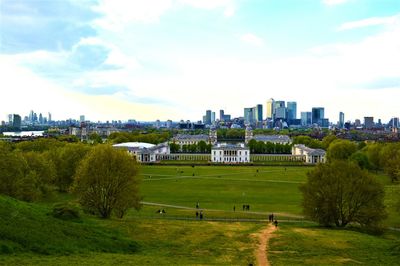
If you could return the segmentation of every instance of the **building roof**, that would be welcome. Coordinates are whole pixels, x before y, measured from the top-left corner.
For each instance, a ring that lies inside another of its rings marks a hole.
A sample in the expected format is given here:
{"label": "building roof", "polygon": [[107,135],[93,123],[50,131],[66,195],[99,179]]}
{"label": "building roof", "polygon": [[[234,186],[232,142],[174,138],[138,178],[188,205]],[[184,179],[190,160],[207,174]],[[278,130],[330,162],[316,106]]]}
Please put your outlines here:
{"label": "building roof", "polygon": [[249,148],[244,146],[245,145],[238,144],[240,145],[231,144],[227,144],[223,143],[225,144],[218,144],[212,147],[212,150],[249,150]]}
{"label": "building roof", "polygon": [[310,148],[306,146],[303,144],[297,144],[296,143],[295,148],[302,149],[302,150],[307,152],[308,153],[310,154],[308,155],[319,156],[325,156],[326,152],[324,150],[320,149],[316,149]]}
{"label": "building roof", "polygon": [[113,147],[128,148],[134,148],[141,149],[145,148],[148,149],[156,146],[156,145],[148,143],[140,142],[127,142],[125,143],[121,143],[113,145]]}
{"label": "building roof", "polygon": [[291,141],[290,137],[286,135],[256,135],[252,138],[258,141],[269,142],[286,142],[290,143]]}
{"label": "building roof", "polygon": [[204,134],[195,135],[183,134],[179,134],[175,136],[174,139],[179,141],[179,140],[183,141],[184,140],[195,140],[202,141],[200,140],[207,141],[209,140],[209,136]]}

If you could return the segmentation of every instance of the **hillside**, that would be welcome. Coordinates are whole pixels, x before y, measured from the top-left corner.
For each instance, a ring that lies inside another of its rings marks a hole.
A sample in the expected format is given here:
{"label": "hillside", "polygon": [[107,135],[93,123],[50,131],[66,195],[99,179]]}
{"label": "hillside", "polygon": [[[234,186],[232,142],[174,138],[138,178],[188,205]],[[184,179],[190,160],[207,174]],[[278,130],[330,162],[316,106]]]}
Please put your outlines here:
{"label": "hillside", "polygon": [[65,254],[91,252],[124,253],[132,253],[136,251],[138,246],[134,241],[124,238],[115,230],[103,228],[92,221],[84,218],[73,221],[66,221],[52,217],[50,208],[39,205],[22,202],[8,197],[0,196],[0,254],[10,254],[24,252],[31,252],[39,254]]}

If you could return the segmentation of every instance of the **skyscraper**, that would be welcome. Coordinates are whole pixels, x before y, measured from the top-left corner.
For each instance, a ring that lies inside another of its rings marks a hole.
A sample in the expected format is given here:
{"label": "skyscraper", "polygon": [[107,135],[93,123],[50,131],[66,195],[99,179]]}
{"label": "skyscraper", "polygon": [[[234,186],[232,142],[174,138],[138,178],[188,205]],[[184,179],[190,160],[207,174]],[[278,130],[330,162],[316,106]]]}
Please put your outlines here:
{"label": "skyscraper", "polygon": [[324,119],[324,108],[322,107],[316,107],[312,108],[312,124],[317,124],[321,126],[322,124],[322,119]]}
{"label": "skyscraper", "polygon": [[372,117],[364,117],[364,126],[366,129],[370,129],[374,128],[375,124],[374,122],[374,118]]}
{"label": "skyscraper", "polygon": [[312,113],[310,112],[301,112],[301,125],[303,126],[307,126],[311,125],[312,117]]}
{"label": "skyscraper", "polygon": [[339,114],[339,126],[338,124],[339,128],[343,128],[344,126],[344,114],[345,113],[341,112]]}
{"label": "skyscraper", "polygon": [[49,123],[52,122],[52,116],[50,112],[48,114],[48,121]]}
{"label": "skyscraper", "polygon": [[217,113],[213,112],[211,114],[211,123],[214,123],[216,119],[216,114]]}
{"label": "skyscraper", "polygon": [[295,102],[287,102],[287,116],[288,120],[298,119],[297,118],[297,103]]}
{"label": "skyscraper", "polygon": [[12,117],[12,125],[14,128],[21,129],[21,116],[17,114],[13,114]]}
{"label": "skyscraper", "polygon": [[80,115],[80,122],[85,122],[85,115]]}
{"label": "skyscraper", "polygon": [[272,98],[268,100],[266,104],[266,118],[269,119],[273,119],[274,107],[274,99]]}
{"label": "skyscraper", "polygon": [[225,117],[224,116],[224,110],[220,110],[220,121],[224,121]]}
{"label": "skyscraper", "polygon": [[254,115],[253,110],[254,112],[254,108],[244,108],[244,120],[245,124],[251,124],[254,122],[253,118],[254,120]]}
{"label": "skyscraper", "polygon": [[207,125],[211,125],[211,121],[212,111],[210,110],[206,110],[206,114],[207,115],[203,116],[203,123]]}
{"label": "skyscraper", "polygon": [[254,117],[256,122],[262,122],[263,120],[263,106],[260,104],[259,104],[253,109],[255,109],[254,112],[254,116],[256,117]]}

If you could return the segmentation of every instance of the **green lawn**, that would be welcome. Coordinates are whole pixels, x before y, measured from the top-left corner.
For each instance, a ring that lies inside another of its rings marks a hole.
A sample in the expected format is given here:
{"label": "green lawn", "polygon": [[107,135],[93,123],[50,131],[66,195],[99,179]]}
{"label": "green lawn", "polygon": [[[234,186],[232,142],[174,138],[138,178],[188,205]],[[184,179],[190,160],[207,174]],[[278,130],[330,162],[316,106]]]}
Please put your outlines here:
{"label": "green lawn", "polygon": [[270,243],[270,258],[274,265],[379,265],[400,265],[400,232],[387,231],[383,236],[376,236],[349,230],[326,229],[314,226],[294,225],[288,225],[286,224],[279,227]]}
{"label": "green lawn", "polygon": [[[255,222],[230,222],[236,219],[264,220],[269,212],[280,213],[277,218],[281,221],[275,238],[271,240],[271,252],[269,256],[273,265],[337,265],[341,264],[356,265],[400,265],[400,233],[387,230],[383,236],[375,236],[350,230],[325,229],[306,222],[294,222],[297,218],[289,215],[301,215],[301,195],[297,187],[306,180],[306,173],[313,168],[308,167],[256,166],[141,166],[142,179],[141,192],[145,201],[159,204],[178,205],[178,207],[146,205],[139,211],[131,210],[123,220],[113,219],[105,220],[85,215],[78,221],[65,221],[53,218],[49,213],[54,202],[66,202],[75,200],[72,194],[58,194],[51,200],[33,204],[24,203],[5,197],[0,197],[0,265],[100,265],[242,265],[255,264],[254,250],[257,244],[256,233],[264,227],[265,223]],[[386,196],[385,202],[388,207],[389,216],[384,225],[400,228],[400,216],[394,209],[395,198],[400,192],[400,185],[392,185],[384,174],[376,174],[377,178],[385,185]],[[195,202],[199,202],[206,219],[231,219],[227,222],[201,221],[195,219]],[[250,211],[242,211],[242,204],[250,204]],[[166,214],[155,213],[160,209],[166,209]],[[236,206],[235,213],[232,206]],[[177,218],[186,220],[173,220]]]}

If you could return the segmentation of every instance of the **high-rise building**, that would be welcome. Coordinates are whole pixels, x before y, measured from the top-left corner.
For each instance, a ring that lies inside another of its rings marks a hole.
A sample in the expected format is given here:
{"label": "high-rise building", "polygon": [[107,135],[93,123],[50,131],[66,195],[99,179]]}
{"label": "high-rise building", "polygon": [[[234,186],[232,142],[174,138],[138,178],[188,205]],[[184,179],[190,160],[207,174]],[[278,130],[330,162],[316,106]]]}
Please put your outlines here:
{"label": "high-rise building", "polygon": [[214,123],[216,119],[216,114],[217,113],[213,112],[211,114],[211,123]]}
{"label": "high-rise building", "polygon": [[344,119],[344,114],[345,113],[341,112],[339,114],[339,122],[338,126],[339,128],[343,128],[344,126],[345,121],[344,123],[344,121],[345,117]]}
{"label": "high-rise building", "polygon": [[286,120],[287,118],[287,109],[284,107],[277,107],[279,108],[275,108],[274,115],[274,119],[282,119]]}
{"label": "high-rise building", "polygon": [[295,102],[287,102],[287,116],[288,120],[292,120],[297,119],[297,103]]}
{"label": "high-rise building", "polygon": [[39,124],[44,124],[44,121],[42,113],[40,113],[39,116]]}
{"label": "high-rise building", "polygon": [[304,126],[308,126],[312,124],[312,113],[310,112],[301,112],[301,125]]}
{"label": "high-rise building", "polygon": [[12,117],[12,125],[14,128],[21,129],[21,116],[17,114],[13,114]]}
{"label": "high-rise building", "polygon": [[50,112],[48,114],[48,121],[49,123],[52,122],[52,116]]}
{"label": "high-rise building", "polygon": [[244,108],[244,120],[245,124],[252,124],[254,121],[254,114],[253,112],[255,108]]}
{"label": "high-rise building", "polygon": [[224,121],[224,110],[220,110],[220,121]]}
{"label": "high-rise building", "polygon": [[85,115],[80,115],[80,122],[85,122]]}
{"label": "high-rise building", "polygon": [[399,118],[398,117],[394,117],[392,120],[392,125],[390,125],[394,128],[399,128],[400,127],[399,124]]}
{"label": "high-rise building", "polygon": [[374,120],[374,118],[372,117],[364,117],[364,127],[367,129],[371,129],[375,127]]}
{"label": "high-rise building", "polygon": [[324,108],[322,107],[316,107],[312,108],[312,124],[318,124],[320,126],[322,125],[322,121],[324,118]]}
{"label": "high-rise building", "polygon": [[273,119],[274,107],[274,99],[272,98],[270,99],[266,102],[266,118],[269,119]]}
{"label": "high-rise building", "polygon": [[203,116],[203,123],[206,125],[211,125],[211,121],[212,111],[210,110],[206,110],[206,114],[207,115]]}
{"label": "high-rise building", "polygon": [[256,122],[262,122],[263,120],[263,106],[260,104],[259,104],[253,109],[255,109],[254,111],[254,115],[255,117],[254,118]]}

